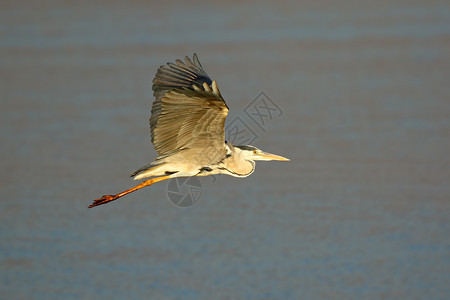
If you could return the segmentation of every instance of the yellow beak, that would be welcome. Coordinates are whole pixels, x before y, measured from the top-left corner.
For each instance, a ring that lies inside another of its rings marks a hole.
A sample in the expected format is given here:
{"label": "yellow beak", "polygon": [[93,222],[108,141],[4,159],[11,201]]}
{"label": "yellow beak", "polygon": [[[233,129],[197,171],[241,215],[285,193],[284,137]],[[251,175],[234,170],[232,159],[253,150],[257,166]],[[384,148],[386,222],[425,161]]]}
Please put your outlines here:
{"label": "yellow beak", "polygon": [[264,152],[260,154],[261,158],[265,160],[271,160],[286,161],[290,161],[290,159],[277,155]]}

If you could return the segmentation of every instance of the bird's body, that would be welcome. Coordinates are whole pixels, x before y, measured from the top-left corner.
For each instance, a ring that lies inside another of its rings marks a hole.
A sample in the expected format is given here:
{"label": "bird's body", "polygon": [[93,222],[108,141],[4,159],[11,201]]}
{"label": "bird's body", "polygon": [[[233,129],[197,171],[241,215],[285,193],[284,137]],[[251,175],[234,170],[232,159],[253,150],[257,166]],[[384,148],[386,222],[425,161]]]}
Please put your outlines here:
{"label": "bird's body", "polygon": [[[216,159],[203,159],[201,150],[195,149],[186,149],[186,150],[167,157],[162,158],[138,170],[132,174],[135,180],[150,177],[169,175],[177,175],[173,177],[181,177],[180,175],[187,177],[194,176],[204,176],[221,174],[225,174],[237,177],[246,177],[252,174],[255,168],[255,164],[254,161],[244,159],[244,152],[237,146],[233,146],[227,143],[226,145],[227,154],[220,158],[217,162]],[[184,156],[193,157],[199,157],[192,162],[184,162]]]}
{"label": "bird's body", "polygon": [[216,81],[212,81],[203,69],[195,53],[192,61],[186,56],[185,63],[176,59],[176,64],[170,63],[159,68],[153,81],[153,88],[155,99],[152,108],[150,121],[151,139],[158,154],[157,158],[151,163],[134,172],[131,176],[136,180],[152,177],[137,186],[116,195],[106,195],[96,200],[88,207],[92,207],[110,202],[138,189],[148,186],[156,182],[176,177],[207,176],[207,175],[224,174],[239,177],[246,177],[253,173],[255,166],[255,160],[289,160],[281,156],[265,153],[253,146],[248,145],[240,146],[235,146],[225,141],[224,132],[225,119],[228,113],[228,108],[218,88]]}

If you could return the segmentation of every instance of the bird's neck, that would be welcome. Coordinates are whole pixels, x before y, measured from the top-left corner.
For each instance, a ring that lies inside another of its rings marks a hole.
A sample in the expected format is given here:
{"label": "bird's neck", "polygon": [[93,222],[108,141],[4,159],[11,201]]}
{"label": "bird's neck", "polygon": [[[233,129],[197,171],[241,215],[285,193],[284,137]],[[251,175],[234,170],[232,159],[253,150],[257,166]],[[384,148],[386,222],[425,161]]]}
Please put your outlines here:
{"label": "bird's neck", "polygon": [[248,160],[244,159],[238,155],[232,155],[231,157],[227,158],[224,162],[226,166],[226,169],[231,173],[230,175],[237,177],[246,177],[250,175],[254,172],[255,168],[255,162],[253,161]]}

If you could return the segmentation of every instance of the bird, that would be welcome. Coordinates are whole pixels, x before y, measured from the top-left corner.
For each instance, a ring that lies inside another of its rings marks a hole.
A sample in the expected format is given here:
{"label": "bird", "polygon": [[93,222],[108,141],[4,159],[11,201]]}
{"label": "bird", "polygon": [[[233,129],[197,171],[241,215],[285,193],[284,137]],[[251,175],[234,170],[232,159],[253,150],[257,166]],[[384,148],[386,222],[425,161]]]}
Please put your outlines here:
{"label": "bird", "polygon": [[158,155],[153,161],[129,175],[136,180],[149,178],[136,186],[115,195],[105,195],[93,201],[89,208],[105,204],[120,198],[130,193],[158,182],[172,178],[181,177],[204,176],[222,174],[243,178],[252,174],[255,169],[255,161],[289,161],[289,159],[278,155],[267,153],[251,145],[235,145],[225,140],[225,122],[229,109],[220,92],[216,81],[211,79],[204,70],[195,52],[192,61],[187,55],[184,62],[179,59],[159,67],[152,83],[153,95],[155,99],[152,105],[150,123],[151,140]]}

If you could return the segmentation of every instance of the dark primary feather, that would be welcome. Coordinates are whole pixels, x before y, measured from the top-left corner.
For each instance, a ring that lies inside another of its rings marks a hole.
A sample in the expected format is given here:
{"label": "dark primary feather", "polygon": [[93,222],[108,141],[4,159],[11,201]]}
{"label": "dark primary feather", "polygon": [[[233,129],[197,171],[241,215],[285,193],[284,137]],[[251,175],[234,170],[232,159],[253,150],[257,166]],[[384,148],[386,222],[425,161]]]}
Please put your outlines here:
{"label": "dark primary feather", "polygon": [[155,98],[157,98],[167,91],[177,88],[187,88],[192,89],[192,85],[202,86],[204,82],[211,86],[212,81],[203,69],[196,54],[193,57],[194,61],[194,64],[187,55],[185,58],[186,64],[177,58],[176,64],[169,62],[168,61],[167,66],[161,66],[158,70],[153,81],[152,89],[153,89]]}
{"label": "dark primary feather", "polygon": [[211,88],[212,81],[203,69],[195,53],[192,62],[187,56],[184,63],[180,60],[176,60],[176,64],[170,63],[159,68],[153,81],[153,88],[155,99],[152,108],[152,114],[150,119],[151,137],[156,150],[160,156],[166,156],[185,149],[198,149],[202,151],[209,149],[209,156],[211,160],[220,159],[226,155],[224,140],[224,125],[228,109],[221,95],[203,87],[204,82]]}

